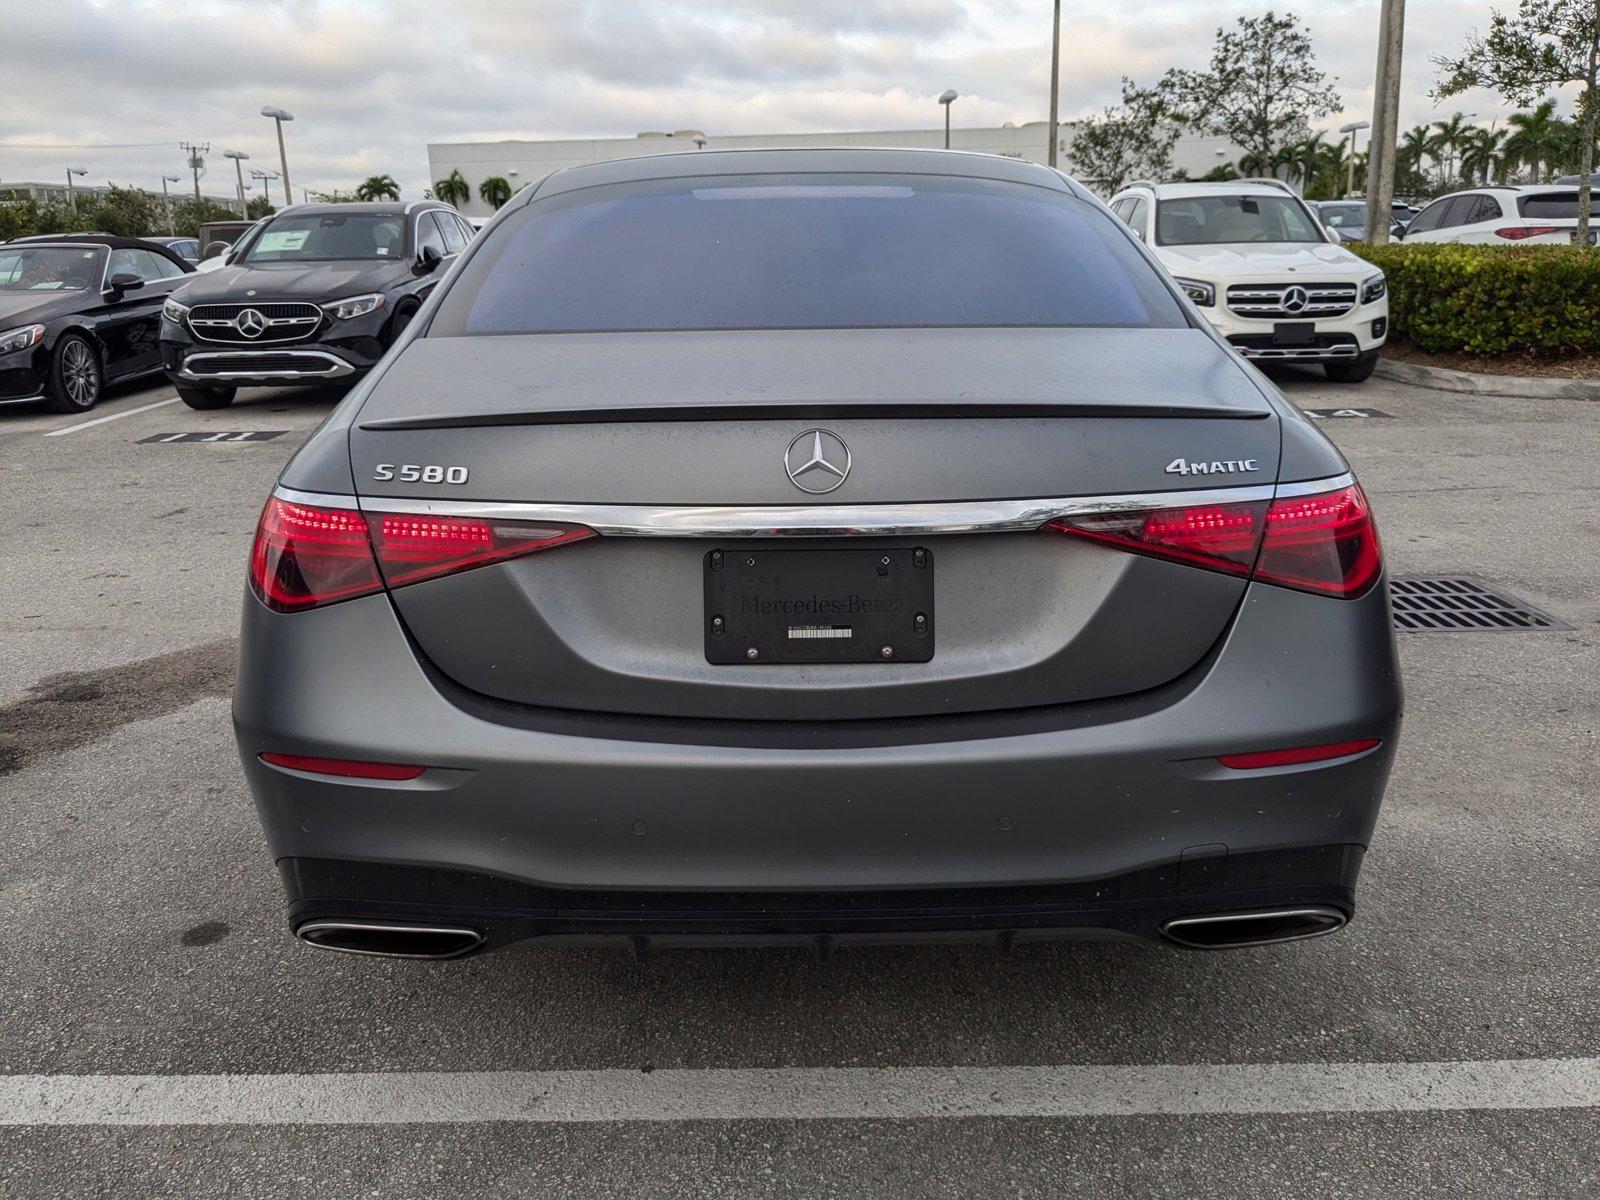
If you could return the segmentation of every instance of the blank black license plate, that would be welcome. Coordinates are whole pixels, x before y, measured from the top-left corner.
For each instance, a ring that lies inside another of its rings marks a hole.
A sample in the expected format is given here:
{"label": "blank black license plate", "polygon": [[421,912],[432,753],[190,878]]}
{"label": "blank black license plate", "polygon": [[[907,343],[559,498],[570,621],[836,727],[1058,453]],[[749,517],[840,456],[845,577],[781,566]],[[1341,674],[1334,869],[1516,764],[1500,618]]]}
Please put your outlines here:
{"label": "blank black license plate", "polygon": [[1285,322],[1274,324],[1272,340],[1274,345],[1283,346],[1308,346],[1313,344],[1315,336],[1315,322]]}
{"label": "blank black license plate", "polygon": [[705,634],[706,658],[714,664],[788,664],[928,662],[934,655],[933,556],[925,547],[893,549],[795,550],[713,549],[704,558]]}

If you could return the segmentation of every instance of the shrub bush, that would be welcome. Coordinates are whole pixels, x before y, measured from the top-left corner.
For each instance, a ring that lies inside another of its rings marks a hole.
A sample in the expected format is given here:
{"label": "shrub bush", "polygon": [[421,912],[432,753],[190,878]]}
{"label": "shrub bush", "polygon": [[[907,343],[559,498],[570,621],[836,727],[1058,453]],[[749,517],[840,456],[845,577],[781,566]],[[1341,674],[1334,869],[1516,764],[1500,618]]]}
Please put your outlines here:
{"label": "shrub bush", "polygon": [[1402,244],[1352,247],[1386,273],[1389,287],[1392,335],[1407,338],[1423,349],[1485,355],[1520,353],[1548,355],[1571,352],[1600,353],[1600,251],[1564,246],[1497,247],[1484,245]]}

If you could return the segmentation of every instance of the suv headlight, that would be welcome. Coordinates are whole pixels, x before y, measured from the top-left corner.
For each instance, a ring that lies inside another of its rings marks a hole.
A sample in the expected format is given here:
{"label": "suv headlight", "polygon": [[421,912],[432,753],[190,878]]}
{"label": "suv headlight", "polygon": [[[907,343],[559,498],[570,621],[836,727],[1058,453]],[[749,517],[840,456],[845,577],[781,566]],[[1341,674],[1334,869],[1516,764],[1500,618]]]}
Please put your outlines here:
{"label": "suv headlight", "polygon": [[189,312],[189,307],[180,303],[170,296],[165,299],[162,309],[163,318],[176,324],[181,325]]}
{"label": "suv headlight", "polygon": [[1186,294],[1197,306],[1210,307],[1215,304],[1215,290],[1214,285],[1203,281],[1175,276],[1175,280]]}
{"label": "suv headlight", "polygon": [[369,294],[345,299],[327,304],[326,308],[336,319],[350,319],[366,315],[380,308],[385,301],[382,294]]}
{"label": "suv headlight", "polygon": [[1361,287],[1360,302],[1364,305],[1377,301],[1386,295],[1387,289],[1385,276],[1380,272],[1369,277],[1363,281]]}
{"label": "suv headlight", "polygon": [[0,332],[0,354],[10,353],[26,349],[36,345],[43,339],[46,327],[42,324],[36,324]]}

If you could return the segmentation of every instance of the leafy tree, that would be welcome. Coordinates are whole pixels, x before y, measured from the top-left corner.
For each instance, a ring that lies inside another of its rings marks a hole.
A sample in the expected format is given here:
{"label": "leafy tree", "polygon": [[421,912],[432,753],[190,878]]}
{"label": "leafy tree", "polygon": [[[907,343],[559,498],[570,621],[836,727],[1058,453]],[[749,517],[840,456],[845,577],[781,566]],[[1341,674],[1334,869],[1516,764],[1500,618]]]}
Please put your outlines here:
{"label": "leafy tree", "polygon": [[1160,88],[1142,88],[1126,78],[1122,80],[1122,104],[1105,108],[1101,116],[1088,118],[1079,123],[1067,154],[1075,172],[1109,192],[1119,190],[1128,180],[1139,177],[1161,178],[1170,172],[1172,151],[1179,137],[1180,123],[1165,93]]}
{"label": "leafy tree", "polygon": [[1239,172],[1232,162],[1218,165],[1200,177],[1199,182],[1220,182],[1236,180],[1240,177]]}
{"label": "leafy tree", "polygon": [[248,217],[253,221],[273,213],[277,210],[269,198],[265,196],[258,196],[248,199],[246,209]]}
{"label": "leafy tree", "polygon": [[355,194],[360,201],[373,201],[387,199],[396,201],[400,199],[399,185],[389,173],[369,177],[356,188]]}
{"label": "leafy tree", "polygon": [[1311,122],[1333,113],[1339,101],[1332,83],[1316,66],[1310,38],[1293,13],[1280,16],[1270,10],[1259,18],[1239,18],[1233,31],[1218,28],[1208,71],[1170,70],[1160,85],[1178,109],[1199,132],[1225,137],[1246,151],[1251,165],[1241,156],[1240,167],[1248,173],[1270,170],[1278,150],[1303,138]]}
{"label": "leafy tree", "polygon": [[510,183],[505,178],[498,176],[491,176],[481,183],[478,190],[479,197],[492,208],[497,209],[506,203],[511,197],[513,193]]}
{"label": "leafy tree", "polygon": [[1522,0],[1514,17],[1493,9],[1487,35],[1471,34],[1458,57],[1434,57],[1442,73],[1433,93],[1438,98],[1453,96],[1473,88],[1491,89],[1517,104],[1530,104],[1551,89],[1574,83],[1581,85],[1580,100],[1578,242],[1585,245],[1589,226],[1591,202],[1590,176],[1594,169],[1597,118],[1600,114],[1600,0]]}
{"label": "leafy tree", "polygon": [[453,169],[448,177],[435,181],[433,189],[435,196],[440,200],[458,209],[471,199],[471,188],[458,169]]}

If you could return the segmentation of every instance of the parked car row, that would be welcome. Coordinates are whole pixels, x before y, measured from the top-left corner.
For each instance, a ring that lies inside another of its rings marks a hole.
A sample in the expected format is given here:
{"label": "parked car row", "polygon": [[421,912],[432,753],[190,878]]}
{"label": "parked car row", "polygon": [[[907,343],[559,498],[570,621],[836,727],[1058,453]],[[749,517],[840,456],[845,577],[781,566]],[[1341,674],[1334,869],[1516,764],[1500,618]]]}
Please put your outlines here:
{"label": "parked car row", "polygon": [[475,231],[451,207],[437,202],[295,205],[253,223],[210,233],[237,237],[231,245],[203,247],[211,256],[196,263],[203,239],[123,238],[101,233],[23,238],[0,246],[0,403],[43,402],[55,412],[81,412],[93,407],[107,385],[165,371],[186,404],[201,410],[230,404],[239,388],[351,379],[370,369],[405,326],[436,282],[441,268],[463,250]]}

